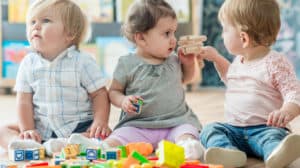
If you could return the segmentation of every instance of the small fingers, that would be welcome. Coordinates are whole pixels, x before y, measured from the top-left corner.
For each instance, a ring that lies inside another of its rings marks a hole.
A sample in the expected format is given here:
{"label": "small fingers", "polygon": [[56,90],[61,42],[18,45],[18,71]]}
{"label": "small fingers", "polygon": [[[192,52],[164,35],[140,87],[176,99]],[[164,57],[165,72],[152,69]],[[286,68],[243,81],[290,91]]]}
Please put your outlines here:
{"label": "small fingers", "polygon": [[268,117],[267,124],[268,126],[272,126],[273,121],[273,117],[274,113],[273,111],[272,113],[270,113]]}
{"label": "small fingers", "polygon": [[105,128],[103,129],[102,130],[101,135],[101,139],[104,139],[110,135],[111,131],[111,129],[109,128]]}
{"label": "small fingers", "polygon": [[89,131],[89,137],[91,138],[95,137],[96,133],[96,129],[98,128],[96,128],[92,125]]}

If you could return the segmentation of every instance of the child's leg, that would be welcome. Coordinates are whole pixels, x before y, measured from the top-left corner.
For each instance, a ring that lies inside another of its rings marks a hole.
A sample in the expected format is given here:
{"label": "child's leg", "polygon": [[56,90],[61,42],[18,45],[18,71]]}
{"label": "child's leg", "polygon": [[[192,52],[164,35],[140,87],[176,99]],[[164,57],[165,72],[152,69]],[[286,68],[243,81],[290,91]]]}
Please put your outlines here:
{"label": "child's leg", "polygon": [[[150,138],[152,134],[147,131],[148,129],[139,128],[133,127],[122,127],[113,131],[111,135],[105,139],[106,140],[101,141],[97,139],[89,138],[86,137],[81,134],[72,134],[68,141],[69,143],[78,144],[82,144],[84,148],[88,147],[99,146],[104,150],[112,147],[116,147],[118,146],[125,145],[132,142],[147,142],[153,144],[153,143],[149,141]],[[147,135],[149,136],[147,139]]]}
{"label": "child's leg", "polygon": [[199,133],[198,129],[193,126],[189,124],[183,124],[170,129],[169,136],[168,134],[167,140],[173,141],[174,142],[178,145],[183,147],[184,149],[185,154],[185,158],[189,160],[198,159],[202,159],[203,153],[204,153],[204,149],[200,143],[198,139],[199,135]]}
{"label": "child's leg", "polygon": [[4,132],[6,134],[1,134],[0,137],[0,143],[1,147],[5,150],[10,149],[20,149],[35,148],[39,148],[43,146],[39,143],[35,141],[30,139],[26,140],[23,140],[19,138],[20,131],[18,125],[16,124],[12,124],[10,125],[4,126],[0,128],[0,132]]}
{"label": "child's leg", "polygon": [[[54,131],[52,134],[51,139],[50,139],[43,143],[43,147],[44,146],[46,150],[46,154],[49,156],[52,156],[54,152],[55,153],[59,152],[66,146],[68,142],[68,138],[58,138]],[[84,122],[79,123],[73,131],[72,130],[73,134],[71,136],[69,139],[72,137],[72,141],[73,140],[76,140],[77,136],[79,138],[87,137],[89,136],[89,132],[87,131],[91,124],[92,124],[93,120],[89,120]],[[73,143],[76,144],[77,140]],[[74,134],[73,138],[72,136]]]}
{"label": "child's leg", "polygon": [[243,135],[243,131],[235,130],[235,127],[233,127],[227,124],[215,123],[207,125],[203,128],[201,132],[200,137],[201,142],[205,148],[209,148],[208,149],[205,154],[205,161],[206,163],[217,164],[221,164],[225,166],[223,167],[241,167],[245,165],[246,165],[247,158],[246,153],[238,149],[240,139],[242,139]]}
{"label": "child's leg", "polygon": [[14,140],[19,139],[19,136],[20,132],[19,128],[17,124],[12,124],[8,125],[0,127],[0,133],[1,131],[0,138],[0,146],[5,150],[7,150],[9,143]]}

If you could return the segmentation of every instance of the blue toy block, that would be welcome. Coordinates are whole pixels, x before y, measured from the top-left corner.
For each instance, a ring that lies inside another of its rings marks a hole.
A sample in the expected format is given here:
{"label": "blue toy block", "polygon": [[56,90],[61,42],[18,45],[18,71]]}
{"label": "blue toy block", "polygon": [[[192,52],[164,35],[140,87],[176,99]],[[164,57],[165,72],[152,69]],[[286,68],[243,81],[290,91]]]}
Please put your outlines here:
{"label": "blue toy block", "polygon": [[115,151],[107,151],[106,154],[106,160],[117,160],[118,158],[117,152]]}
{"label": "blue toy block", "polygon": [[39,149],[35,149],[34,151],[33,149],[33,160],[39,160],[40,158],[40,156]]}
{"label": "blue toy block", "polygon": [[139,99],[137,100],[132,102],[133,106],[136,107],[136,113],[139,113],[137,114],[141,113],[142,110],[143,100]]}
{"label": "blue toy block", "polygon": [[89,160],[97,160],[98,158],[97,159],[98,152],[97,154],[97,149],[86,149],[86,159]]}
{"label": "blue toy block", "polygon": [[24,161],[25,159],[25,151],[23,150],[15,150],[14,153],[14,161]]}
{"label": "blue toy block", "polygon": [[33,150],[25,150],[25,159],[28,160],[33,160]]}

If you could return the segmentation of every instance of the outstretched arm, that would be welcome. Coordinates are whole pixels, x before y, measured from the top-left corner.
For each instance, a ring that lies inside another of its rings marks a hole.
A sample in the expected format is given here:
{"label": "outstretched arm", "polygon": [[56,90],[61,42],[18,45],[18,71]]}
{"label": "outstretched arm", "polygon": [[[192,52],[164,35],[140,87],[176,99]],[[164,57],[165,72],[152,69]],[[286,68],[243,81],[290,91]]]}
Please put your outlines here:
{"label": "outstretched arm", "polygon": [[200,54],[199,59],[205,59],[209,61],[213,61],[214,63],[214,65],[219,75],[222,80],[226,80],[226,76],[230,63],[230,62],[223,57],[214,47],[209,46],[205,46]]}

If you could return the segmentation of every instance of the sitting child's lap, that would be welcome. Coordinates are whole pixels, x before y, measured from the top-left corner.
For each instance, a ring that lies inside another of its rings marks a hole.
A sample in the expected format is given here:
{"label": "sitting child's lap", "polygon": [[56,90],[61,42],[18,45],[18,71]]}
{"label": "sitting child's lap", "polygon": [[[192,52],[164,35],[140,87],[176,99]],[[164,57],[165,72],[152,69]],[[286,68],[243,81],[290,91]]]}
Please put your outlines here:
{"label": "sitting child's lap", "polygon": [[174,142],[181,136],[185,134],[190,134],[196,137],[200,136],[199,135],[198,129],[189,124],[184,124],[175,127],[169,128],[161,128],[155,129],[147,128],[127,127],[122,127],[115,130],[109,137],[111,139],[115,139],[119,141],[122,145],[124,145],[131,142],[147,142],[152,144],[154,148],[156,148],[158,143],[163,139],[168,140]]}

